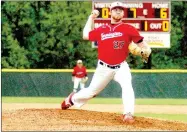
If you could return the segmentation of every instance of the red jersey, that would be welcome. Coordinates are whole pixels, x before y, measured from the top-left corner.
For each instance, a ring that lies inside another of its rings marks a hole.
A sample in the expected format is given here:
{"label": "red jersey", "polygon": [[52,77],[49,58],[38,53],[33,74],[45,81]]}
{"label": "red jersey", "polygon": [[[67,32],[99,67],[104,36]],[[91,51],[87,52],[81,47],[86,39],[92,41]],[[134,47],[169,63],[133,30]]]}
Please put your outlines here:
{"label": "red jersey", "polygon": [[80,68],[77,66],[75,66],[73,71],[72,76],[74,76],[78,78],[82,78],[86,76],[87,76],[86,68],[83,66]]}
{"label": "red jersey", "polygon": [[121,24],[117,24],[103,25],[89,32],[89,40],[92,41],[97,41],[98,43],[98,59],[99,59],[111,65],[119,64],[125,60],[126,60],[127,57],[129,53],[129,51],[128,47],[131,42],[137,43],[138,41],[143,40],[143,39],[142,35],[141,37],[137,29],[132,26],[128,24],[120,23]]}

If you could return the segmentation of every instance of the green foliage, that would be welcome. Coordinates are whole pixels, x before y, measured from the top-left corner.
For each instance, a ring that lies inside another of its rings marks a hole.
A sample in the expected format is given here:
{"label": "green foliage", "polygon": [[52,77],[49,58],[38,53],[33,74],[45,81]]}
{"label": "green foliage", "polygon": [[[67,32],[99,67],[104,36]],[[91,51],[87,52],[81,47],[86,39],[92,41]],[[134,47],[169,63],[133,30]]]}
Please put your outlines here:
{"label": "green foliage", "polygon": [[7,23],[6,18],[4,18],[2,26],[2,50],[2,67],[11,68],[29,68],[30,64],[26,56],[28,53],[28,52],[25,48],[20,46],[18,41],[14,37],[12,33],[12,31],[9,24]]}
{"label": "green foliage", "polygon": [[[87,18],[91,11],[92,3],[88,2],[58,1],[60,2],[40,1],[19,1],[21,2],[13,1],[4,1],[2,4],[2,20],[1,18],[2,26],[2,67],[5,68],[71,68],[74,66],[77,59],[82,59],[88,68],[95,68],[97,59],[97,49],[91,48],[91,42],[82,40],[82,31]],[[138,69],[151,68],[155,69],[166,68],[180,68],[182,69],[187,68],[187,2],[179,2],[172,2],[172,12],[171,49],[154,49],[151,58],[151,63],[147,64],[142,63],[141,58],[130,55],[127,60],[129,63],[131,68]]]}

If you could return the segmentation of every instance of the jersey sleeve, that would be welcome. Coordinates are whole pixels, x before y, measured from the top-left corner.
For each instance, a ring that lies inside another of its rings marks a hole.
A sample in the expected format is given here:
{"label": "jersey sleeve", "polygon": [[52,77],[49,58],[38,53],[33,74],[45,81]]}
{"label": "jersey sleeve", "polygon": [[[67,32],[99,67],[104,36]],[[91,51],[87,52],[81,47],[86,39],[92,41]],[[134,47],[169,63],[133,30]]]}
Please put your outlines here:
{"label": "jersey sleeve", "polygon": [[130,37],[133,42],[136,43],[137,43],[143,40],[144,37],[143,37],[140,35],[138,30],[132,26],[129,26],[129,31],[128,29]]}
{"label": "jersey sleeve", "polygon": [[100,27],[98,28],[96,28],[89,32],[89,40],[92,41],[96,41],[100,40]]}

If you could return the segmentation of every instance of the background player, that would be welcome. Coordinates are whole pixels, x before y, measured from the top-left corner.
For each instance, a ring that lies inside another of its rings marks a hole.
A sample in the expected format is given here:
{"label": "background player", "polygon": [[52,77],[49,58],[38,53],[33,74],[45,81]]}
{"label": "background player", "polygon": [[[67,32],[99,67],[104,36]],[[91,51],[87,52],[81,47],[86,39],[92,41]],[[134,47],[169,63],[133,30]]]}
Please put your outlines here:
{"label": "background player", "polygon": [[85,84],[88,79],[86,69],[85,65],[84,67],[83,64],[82,60],[79,60],[78,59],[77,64],[74,68],[72,75],[72,80],[74,83],[74,87],[73,92],[77,92],[78,90],[79,85],[80,83],[80,87],[81,89],[85,88]]}
{"label": "background player", "polygon": [[124,8],[123,3],[119,2],[113,2],[110,7],[111,17],[111,25],[104,25],[92,30],[92,26],[94,18],[96,18],[99,14],[98,10],[94,10],[91,15],[90,15],[86,24],[83,31],[83,40],[98,41],[98,64],[95,72],[89,87],[86,89],[81,90],[77,93],[72,93],[62,102],[61,107],[62,109],[66,109],[73,105],[80,107],[86,103],[90,99],[94,97],[100,93],[107,85],[112,79],[119,83],[122,89],[122,97],[124,108],[123,117],[123,121],[132,123],[134,120],[133,116],[134,112],[134,105],[135,99],[131,81],[131,76],[130,69],[126,61],[129,51],[134,54],[140,56],[144,59],[147,60],[151,52],[150,47],[143,41],[143,37],[139,33],[133,26],[122,23],[122,19],[124,15]]}

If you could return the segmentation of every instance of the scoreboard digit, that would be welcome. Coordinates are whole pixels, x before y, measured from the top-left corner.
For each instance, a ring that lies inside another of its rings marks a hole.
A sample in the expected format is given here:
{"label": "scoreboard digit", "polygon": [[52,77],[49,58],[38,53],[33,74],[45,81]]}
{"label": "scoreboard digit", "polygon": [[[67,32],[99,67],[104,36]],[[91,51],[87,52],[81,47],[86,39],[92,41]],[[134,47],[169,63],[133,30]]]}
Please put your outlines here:
{"label": "scoreboard digit", "polygon": [[[124,17],[122,20],[123,22],[131,25],[138,29],[142,35],[146,40],[151,41],[150,38],[154,39],[153,41],[149,43],[151,47],[156,48],[169,48],[170,46],[170,30],[171,26],[170,13],[170,9],[171,5],[169,0],[164,0],[166,1],[160,2],[145,1],[138,2],[134,0],[124,0],[123,5],[124,3]],[[94,23],[96,28],[104,24],[109,24],[110,22],[110,5],[112,2],[111,3],[107,3],[103,1],[93,1],[92,3],[92,7],[93,9],[97,9],[100,13],[100,15],[94,21]],[[158,45],[156,44],[161,43]],[[160,40],[163,39],[165,40]]]}
{"label": "scoreboard digit", "polygon": [[160,18],[167,18],[167,9],[165,8],[161,8],[160,11]]}
{"label": "scoreboard digit", "polygon": [[133,13],[133,18],[134,18],[138,17],[136,15],[136,8],[130,8],[130,11],[134,12]]}
{"label": "scoreboard digit", "polygon": [[109,9],[107,8],[102,8],[102,13],[101,14],[102,18],[109,18]]}

